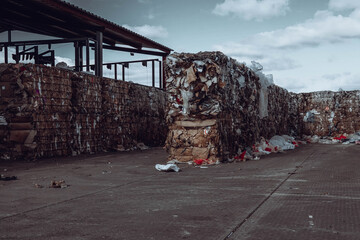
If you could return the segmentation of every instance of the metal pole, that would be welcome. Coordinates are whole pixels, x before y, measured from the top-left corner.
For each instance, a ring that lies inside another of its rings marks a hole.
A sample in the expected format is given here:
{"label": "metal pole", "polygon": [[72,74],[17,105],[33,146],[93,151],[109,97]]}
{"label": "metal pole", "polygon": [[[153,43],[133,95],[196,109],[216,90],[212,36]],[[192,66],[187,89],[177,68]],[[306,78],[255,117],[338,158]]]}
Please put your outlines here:
{"label": "metal pole", "polygon": [[90,70],[90,50],[89,43],[89,39],[87,39],[86,42],[86,71],[89,72]]}
{"label": "metal pole", "polygon": [[12,41],[11,30],[8,30],[8,42],[11,43]]}
{"label": "metal pole", "polygon": [[[7,65],[8,61],[8,48],[9,47],[5,46],[4,59],[4,61]],[[8,30],[8,42],[11,43],[11,32],[12,31]]]}
{"label": "metal pole", "polygon": [[16,63],[18,64],[20,59],[19,52],[19,46],[16,46]]}
{"label": "metal pole", "polygon": [[4,56],[4,61],[7,65],[8,61],[8,48],[6,45],[5,47],[4,51],[5,49]]}
{"label": "metal pole", "polygon": [[155,62],[156,61],[152,60],[152,86],[155,87]]}
{"label": "metal pole", "polygon": [[122,80],[125,81],[125,66],[126,65],[122,64]]}
{"label": "metal pole", "polygon": [[38,47],[39,46],[35,46],[34,48],[34,52],[35,56],[34,55],[35,64],[39,64],[38,48]]}
{"label": "metal pole", "polygon": [[82,42],[79,42],[79,65],[80,71],[83,71],[83,46]]}
{"label": "metal pole", "polygon": [[95,69],[97,69],[96,75],[100,77],[104,76],[103,75],[103,69],[102,71],[103,63],[103,33],[99,31],[97,31],[96,36],[97,43],[96,52]]}
{"label": "metal pole", "polygon": [[161,80],[162,72],[161,63],[163,62],[159,61],[159,88],[162,88],[162,78]]}
{"label": "metal pole", "polygon": [[115,80],[117,80],[117,64],[114,64]]}
{"label": "metal pole", "polygon": [[162,59],[162,64],[163,62],[162,67],[162,71],[163,75],[162,73],[163,79],[163,89],[166,90],[166,81],[165,72],[165,68],[164,70],[165,66],[166,56],[163,56]]}
{"label": "metal pole", "polygon": [[79,46],[78,42],[74,42],[75,54],[75,71],[79,71],[79,59],[80,61],[79,56]]}

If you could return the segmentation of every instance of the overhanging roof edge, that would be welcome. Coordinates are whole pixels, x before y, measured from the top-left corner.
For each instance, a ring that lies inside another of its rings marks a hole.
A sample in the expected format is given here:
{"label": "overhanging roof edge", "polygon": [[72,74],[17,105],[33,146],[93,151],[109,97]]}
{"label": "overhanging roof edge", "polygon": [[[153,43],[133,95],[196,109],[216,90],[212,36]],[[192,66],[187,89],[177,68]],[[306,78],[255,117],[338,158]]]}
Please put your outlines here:
{"label": "overhanging roof edge", "polygon": [[102,25],[106,28],[113,31],[121,31],[125,35],[130,37],[137,38],[139,42],[146,44],[146,47],[149,47],[157,49],[169,54],[173,49],[167,47],[146,37],[132,31],[117,24],[105,19],[90,12],[70,3],[66,2],[62,0],[32,0],[34,1],[47,4],[51,6],[55,6],[61,9],[70,13],[75,14],[78,16],[85,17],[90,21],[97,24]]}

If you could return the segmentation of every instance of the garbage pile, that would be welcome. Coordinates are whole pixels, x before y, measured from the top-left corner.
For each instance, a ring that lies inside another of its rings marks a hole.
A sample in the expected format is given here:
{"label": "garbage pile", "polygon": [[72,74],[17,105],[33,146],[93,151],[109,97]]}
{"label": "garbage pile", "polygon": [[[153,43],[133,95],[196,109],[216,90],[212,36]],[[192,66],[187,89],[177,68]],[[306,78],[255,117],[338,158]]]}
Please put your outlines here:
{"label": "garbage pile", "polygon": [[308,143],[312,143],[331,144],[336,144],[340,143],[345,145],[348,144],[355,144],[360,145],[360,132],[358,132],[351,134],[347,134],[345,133],[334,137],[330,136],[323,136],[321,137],[317,135],[309,136],[304,136],[304,138]]}
{"label": "garbage pile", "polygon": [[299,105],[299,117],[298,121],[301,134],[313,136],[315,135],[320,136],[330,136],[334,137],[344,133],[349,134],[354,133],[360,130],[360,91],[341,91],[337,92],[325,91],[317,92],[297,94]]}
{"label": "garbage pile", "polygon": [[296,131],[297,114],[296,99],[292,94],[272,83],[272,77],[264,75],[261,71],[261,65],[254,62],[251,69],[219,52],[202,52],[197,54],[176,53],[169,56],[165,65],[166,85],[168,93],[167,114],[167,122],[169,129],[166,145],[170,160],[175,159],[182,162],[195,161],[208,164],[213,164],[219,161],[226,161],[244,153],[246,147],[252,145],[262,137],[269,138],[278,134],[287,134],[292,131]]}
{"label": "garbage pile", "polygon": [[7,159],[24,158],[29,159],[41,157],[76,155],[83,153],[92,153],[111,150],[119,150],[144,149],[146,146],[161,146],[165,141],[167,130],[165,119],[165,110],[166,93],[159,89],[105,78],[99,78],[92,75],[79,73],[57,68],[30,64],[0,64],[0,159]]}
{"label": "garbage pile", "polygon": [[[249,67],[230,58],[219,52],[201,52],[196,54],[182,53],[175,53],[167,57],[165,69],[166,86],[168,91],[167,116],[166,121],[169,127],[169,131],[166,142],[166,148],[169,154],[169,160],[177,160],[181,162],[192,162],[196,165],[213,164],[219,161],[254,159],[261,153],[276,152],[291,149],[307,141],[296,141],[289,136],[296,136],[298,140],[304,135],[312,135],[337,137],[341,134],[350,134],[360,130],[360,91],[320,92],[297,94],[291,93],[273,84],[272,75],[265,75],[260,64],[255,62]],[[258,145],[255,150],[254,144]]]}

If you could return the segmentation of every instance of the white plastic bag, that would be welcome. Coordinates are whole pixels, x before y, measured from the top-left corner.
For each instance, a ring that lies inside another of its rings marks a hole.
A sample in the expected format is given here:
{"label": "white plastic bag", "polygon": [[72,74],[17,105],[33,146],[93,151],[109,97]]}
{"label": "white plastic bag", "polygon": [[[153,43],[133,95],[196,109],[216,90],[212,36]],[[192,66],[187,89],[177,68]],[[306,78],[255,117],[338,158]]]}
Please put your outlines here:
{"label": "white plastic bag", "polygon": [[160,164],[156,164],[155,167],[158,171],[169,172],[173,171],[178,172],[180,171],[180,168],[175,164],[165,164],[167,165]]}

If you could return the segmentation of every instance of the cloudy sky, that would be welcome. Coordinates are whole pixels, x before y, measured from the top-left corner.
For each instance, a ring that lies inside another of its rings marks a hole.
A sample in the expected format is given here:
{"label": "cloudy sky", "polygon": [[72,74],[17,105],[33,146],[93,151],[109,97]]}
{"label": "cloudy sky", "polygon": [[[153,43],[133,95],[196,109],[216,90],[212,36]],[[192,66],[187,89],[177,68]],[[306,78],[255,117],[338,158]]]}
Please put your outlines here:
{"label": "cloudy sky", "polygon": [[360,0],[184,0],[180,1],[176,0],[66,0],[69,2],[159,42],[179,52],[220,51],[250,66],[251,59],[263,64],[265,74],[273,74],[275,84],[294,92],[305,92],[323,90],[349,90],[360,89]]}

